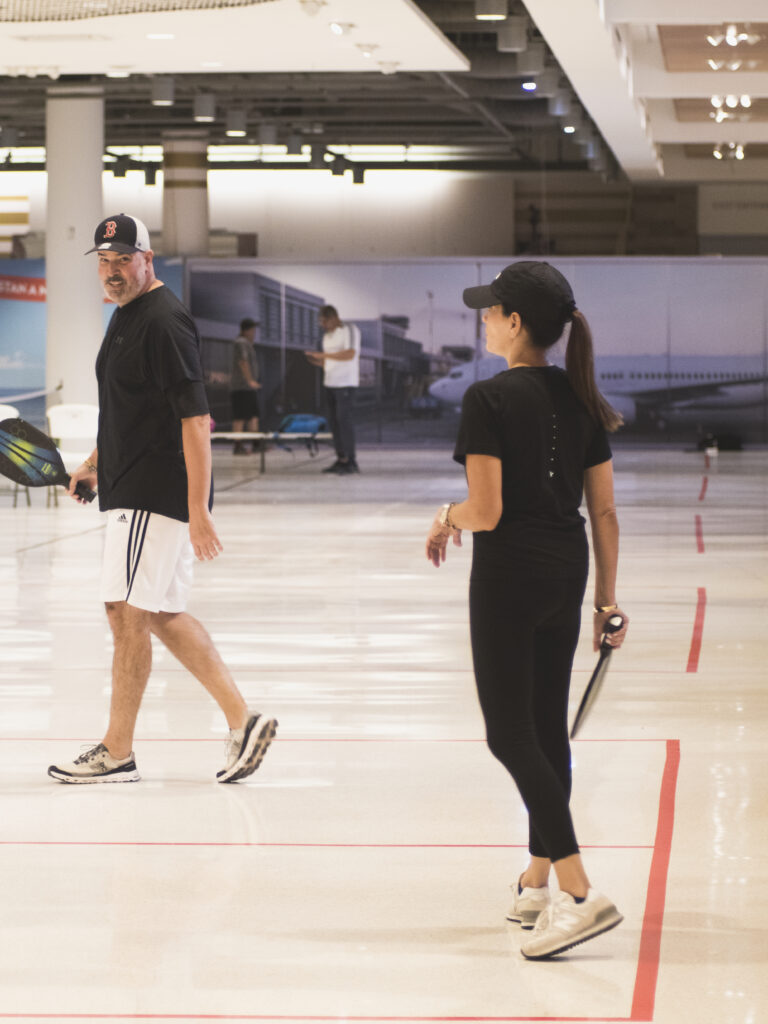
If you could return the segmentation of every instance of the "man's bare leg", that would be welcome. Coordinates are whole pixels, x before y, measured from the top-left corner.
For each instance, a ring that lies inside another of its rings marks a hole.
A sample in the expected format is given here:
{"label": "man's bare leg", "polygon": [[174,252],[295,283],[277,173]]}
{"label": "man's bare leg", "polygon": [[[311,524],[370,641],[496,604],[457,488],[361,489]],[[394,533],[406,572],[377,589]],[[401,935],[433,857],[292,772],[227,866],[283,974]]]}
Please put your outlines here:
{"label": "man's bare leg", "polygon": [[176,613],[159,612],[151,614],[149,628],[181,663],[207,690],[222,710],[231,729],[241,729],[248,718],[248,708],[229,670],[221,658],[209,635],[200,622],[186,612]]}
{"label": "man's bare leg", "polygon": [[114,650],[112,672],[112,687],[109,724],[103,742],[110,754],[118,760],[128,757],[132,750],[136,720],[151,669],[150,613],[123,602],[110,602],[105,605],[114,641]]}

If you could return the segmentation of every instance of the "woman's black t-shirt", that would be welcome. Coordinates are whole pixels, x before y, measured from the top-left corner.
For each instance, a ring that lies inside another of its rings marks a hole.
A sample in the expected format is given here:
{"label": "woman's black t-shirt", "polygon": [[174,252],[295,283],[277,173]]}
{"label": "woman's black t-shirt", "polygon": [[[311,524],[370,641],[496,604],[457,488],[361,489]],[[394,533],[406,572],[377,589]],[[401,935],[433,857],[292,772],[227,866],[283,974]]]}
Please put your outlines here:
{"label": "woman's black t-shirt", "polygon": [[474,533],[473,574],[475,578],[541,577],[556,579],[576,579],[585,575],[588,565],[588,551],[584,519],[579,510],[582,498],[584,470],[612,458],[605,429],[592,419],[571,388],[565,371],[555,366],[513,368],[471,385],[465,394],[454,459],[464,465],[470,454],[493,456],[501,460],[503,513],[495,530]]}
{"label": "woman's black t-shirt", "polygon": [[97,442],[99,503],[101,509],[128,508],[158,513],[183,522],[188,522],[187,476],[182,446],[181,419],[208,414],[208,405],[203,382],[198,331],[188,311],[168,287],[162,286],[151,290],[114,311],[96,361],[100,410]]}

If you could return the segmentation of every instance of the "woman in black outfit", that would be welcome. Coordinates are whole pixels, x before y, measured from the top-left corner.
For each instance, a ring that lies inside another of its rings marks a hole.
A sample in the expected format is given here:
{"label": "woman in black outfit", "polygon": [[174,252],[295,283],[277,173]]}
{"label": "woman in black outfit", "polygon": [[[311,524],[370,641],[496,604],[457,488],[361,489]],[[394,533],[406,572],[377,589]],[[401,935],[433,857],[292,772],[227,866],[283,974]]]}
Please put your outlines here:
{"label": "woman in black outfit", "polygon": [[[468,498],[440,508],[427,539],[427,556],[437,567],[444,561],[449,537],[460,546],[462,529],[473,530],[473,556],[470,586],[470,624],[475,676],[490,749],[513,776],[529,814],[530,863],[515,886],[509,918],[534,931],[520,949],[529,960],[550,957],[616,926],[623,919],[612,902],[591,887],[582,863],[569,808],[571,773],[567,718],[569,684],[589,566],[589,549],[580,504],[585,494],[593,541],[595,568],[593,637],[596,650],[609,614],[621,614],[622,629],[609,637],[614,648],[622,645],[629,617],[616,605],[615,585],[618,553],[618,525],[614,503],[611,453],[606,434],[620,426],[620,417],[601,396],[595,384],[591,335],[566,279],[548,263],[523,260],[504,269],[490,285],[465,289],[463,302],[472,309],[484,309],[487,351],[506,357],[509,369],[469,387],[465,395],[454,458],[466,467]],[[547,351],[560,337],[570,321],[565,371],[548,363]],[[551,901],[548,880],[553,866],[560,891]]]}

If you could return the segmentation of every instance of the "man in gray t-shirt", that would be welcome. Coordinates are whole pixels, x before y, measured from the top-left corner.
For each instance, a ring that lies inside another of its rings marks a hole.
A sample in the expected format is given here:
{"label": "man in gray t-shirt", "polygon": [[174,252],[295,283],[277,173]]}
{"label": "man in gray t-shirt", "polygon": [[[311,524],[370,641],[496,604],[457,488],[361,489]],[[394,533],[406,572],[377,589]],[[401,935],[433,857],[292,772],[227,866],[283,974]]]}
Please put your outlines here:
{"label": "man in gray t-shirt", "polygon": [[[259,322],[245,317],[240,324],[240,333],[233,343],[233,357],[231,381],[232,429],[236,434],[245,430],[249,432],[258,432],[260,411],[258,392],[261,386],[259,382],[259,367],[255,347],[255,340]],[[248,454],[248,448],[241,440],[234,445],[234,454]],[[252,450],[257,450],[258,446],[253,444]]]}

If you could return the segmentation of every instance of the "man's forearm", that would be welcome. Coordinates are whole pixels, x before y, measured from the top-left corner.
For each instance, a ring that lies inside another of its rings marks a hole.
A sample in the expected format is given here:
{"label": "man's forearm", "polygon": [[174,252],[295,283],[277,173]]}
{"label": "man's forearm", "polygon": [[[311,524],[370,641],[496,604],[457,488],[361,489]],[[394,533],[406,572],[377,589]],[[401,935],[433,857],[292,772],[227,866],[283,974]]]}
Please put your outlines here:
{"label": "man's forearm", "polygon": [[207,509],[210,492],[211,464],[210,416],[206,415],[182,419],[182,433],[183,449],[188,480],[188,505],[190,513],[203,507]]}

